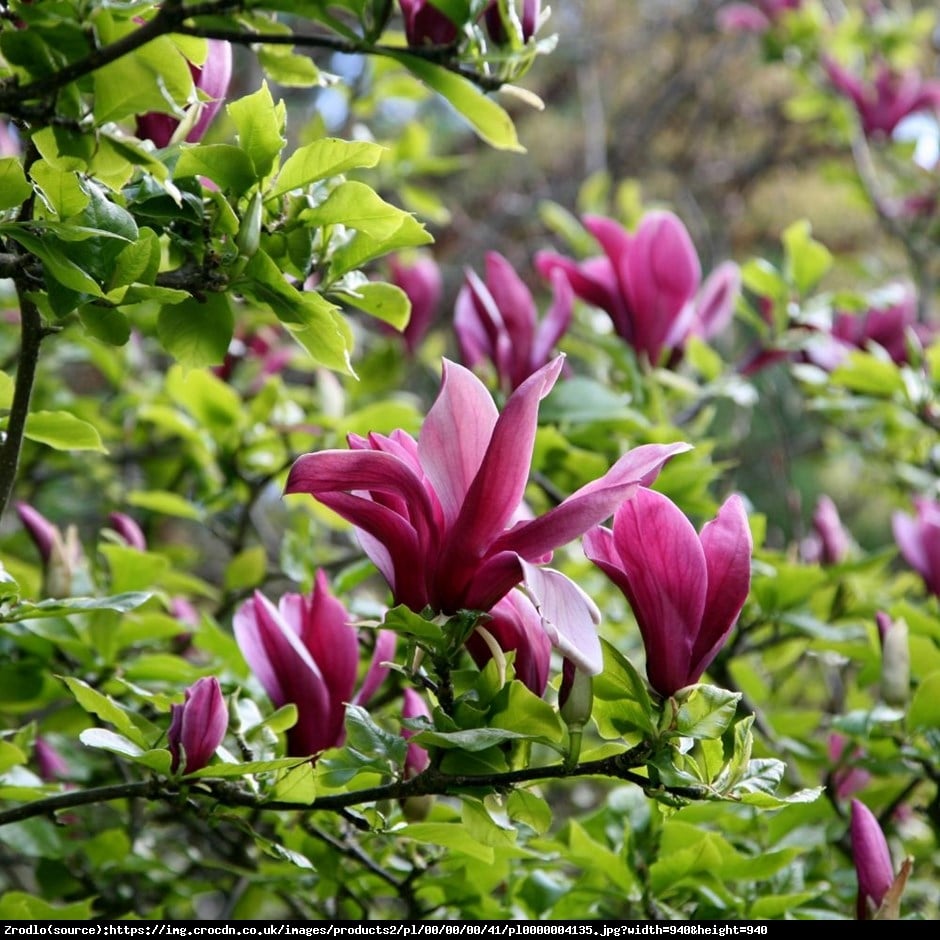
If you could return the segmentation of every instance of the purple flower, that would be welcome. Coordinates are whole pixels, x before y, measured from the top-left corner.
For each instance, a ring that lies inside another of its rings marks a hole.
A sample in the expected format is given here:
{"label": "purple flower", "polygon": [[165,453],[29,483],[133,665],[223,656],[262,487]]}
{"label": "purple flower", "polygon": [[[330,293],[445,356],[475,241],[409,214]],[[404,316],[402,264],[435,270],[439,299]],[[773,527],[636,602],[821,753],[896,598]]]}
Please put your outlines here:
{"label": "purple flower", "polygon": [[146,538],[138,523],[132,517],[120,512],[114,512],[109,515],[109,522],[112,528],[129,547],[143,551],[147,550]]}
{"label": "purple flower", "polygon": [[902,119],[918,111],[940,112],[940,80],[925,80],[914,70],[897,71],[883,61],[876,64],[874,79],[867,81],[842,66],[830,57],[824,57],[822,64],[833,87],[841,94],[851,100],[859,117],[863,133],[867,136],[890,136]]}
{"label": "purple flower", "polygon": [[182,767],[189,774],[207,765],[225,736],[228,723],[228,713],[218,680],[214,677],[204,677],[197,680],[185,693],[184,703],[171,706],[171,721],[167,736],[172,759],[171,770],[175,773]]}
{"label": "purple flower", "polygon": [[909,565],[921,575],[928,591],[936,596],[940,597],[940,503],[920,496],[914,499],[916,514],[912,516],[902,512],[893,513],[892,524],[894,537],[902,555]]}
{"label": "purple flower", "polygon": [[358,634],[342,604],[330,594],[325,574],[321,569],[317,574],[313,590],[309,596],[292,593],[284,595],[276,607],[259,592],[236,611],[233,624],[236,640],[248,664],[277,708],[292,702],[298,708],[298,721],[287,733],[287,753],[291,756],[315,756],[327,748],[339,746],[344,742],[346,705],[353,702],[365,704],[388,670],[382,663],[394,655],[395,635],[384,630],[378,634],[372,663],[358,695],[354,695],[359,658]]}
{"label": "purple flower", "polygon": [[449,45],[457,39],[458,32],[457,25],[442,11],[427,0],[399,0],[404,22],[407,41],[412,46],[420,46],[425,44],[440,45]]}
{"label": "purple flower", "polygon": [[[499,0],[491,0],[484,12],[484,19],[489,37],[498,45],[504,45],[509,39],[500,11]],[[523,0],[520,24],[522,41],[526,44],[535,33],[538,27],[541,9],[541,0]]]}
{"label": "purple flower", "polygon": [[837,799],[845,799],[866,786],[871,779],[871,775],[863,768],[852,765],[865,755],[862,749],[857,747],[852,750],[850,754],[846,755],[847,738],[836,732],[830,734],[828,741],[828,759],[833,766],[830,779]]}
{"label": "purple flower", "polygon": [[[489,619],[479,625],[466,643],[466,648],[481,669],[498,652],[515,652],[514,664],[515,676],[535,694],[539,696],[543,695],[547,686],[551,655],[551,642],[544,628],[538,611],[528,597],[519,591],[512,591],[494,605],[489,612]],[[489,643],[491,639],[499,649],[494,650]]]}
{"label": "purple flower", "polygon": [[[198,118],[186,136],[188,142],[200,141],[223,104],[232,75],[232,49],[229,43],[221,40],[209,39],[206,60],[201,67],[190,63],[190,70],[193,77],[195,88],[206,96],[208,100],[200,99],[199,104],[192,106],[200,108]],[[137,136],[142,139],[149,139],[158,147],[166,147],[171,141],[181,122],[177,117],[159,112],[152,112],[137,117]]]}
{"label": "purple flower", "polygon": [[64,533],[32,506],[19,500],[14,506],[23,525],[40,554],[44,569],[44,592],[51,597],[66,597],[72,592],[73,579],[86,562],[75,525],[69,525]]}
{"label": "purple flower", "polygon": [[526,378],[549,362],[557,342],[569,326],[572,312],[573,294],[567,279],[561,271],[551,274],[554,300],[543,320],[539,323],[536,305],[529,290],[507,260],[496,251],[486,254],[486,280],[485,284],[472,270],[467,269],[465,285],[456,299],[455,328],[464,363],[471,369],[486,358],[493,363],[502,387],[508,392],[518,387]]}
{"label": "purple flower", "polygon": [[408,297],[411,304],[411,315],[408,323],[403,332],[405,343],[409,353],[413,355],[436,317],[440,306],[443,290],[443,284],[440,269],[432,256],[425,254],[407,262],[397,256],[390,259],[391,282],[400,288]]}
{"label": "purple flower", "polygon": [[59,752],[43,738],[37,736],[34,747],[39,776],[45,781],[50,782],[56,780],[67,779],[70,775],[69,765]]}
{"label": "purple flower", "polygon": [[309,493],[356,527],[361,545],[388,582],[396,602],[414,610],[453,614],[462,609],[487,612],[516,585],[525,582],[554,644],[589,673],[597,673],[603,664],[595,627],[600,613],[579,587],[557,571],[536,567],[550,559],[552,551],[606,518],[642,484],[651,482],[668,458],[689,448],[685,443],[640,446],[623,456],[603,477],[584,486],[540,518],[518,522],[534,446],[539,401],[552,389],[564,363],[560,356],[521,383],[500,413],[483,384],[468,370],[445,359],[441,391],[426,418],[418,441],[399,429],[389,436],[349,437],[349,451],[329,450],[300,456],[290,471],[285,493]]}
{"label": "purple flower", "polygon": [[624,593],[636,616],[646,651],[647,674],[654,689],[666,697],[698,681],[727,638],[741,610],[749,590],[752,540],[742,499],[734,494],[726,500],[714,520],[705,525],[700,537],[684,514],[665,495],[643,488],[629,501],[624,503],[614,517],[613,530],[598,526],[584,537],[585,554],[607,574]]}
{"label": "purple flower", "polygon": [[851,544],[851,537],[841,522],[837,506],[828,495],[820,495],[812,516],[812,534],[806,538],[801,546],[801,555],[807,562],[817,562],[823,565],[832,565],[841,563],[848,554]]}
{"label": "purple flower", "polygon": [[700,261],[684,224],[671,212],[655,211],[646,214],[633,235],[612,219],[595,216],[585,217],[584,224],[602,246],[604,254],[581,262],[547,251],[536,255],[536,267],[545,278],[558,269],[565,274],[579,298],[608,312],[619,335],[653,365],[677,361],[691,335],[707,339],[717,335],[730,321],[740,286],[739,268],[729,261],[719,266],[702,285]]}
{"label": "purple flower", "polygon": [[727,32],[740,32],[763,33],[768,29],[788,10],[800,8],[802,0],[757,0],[753,3],[729,3],[722,7],[717,13],[717,23],[720,30]]}
{"label": "purple flower", "polygon": [[853,799],[851,805],[851,820],[850,827],[853,858],[858,882],[857,919],[862,920],[870,919],[880,908],[895,880],[894,871],[886,839],[874,814],[861,802]]}
{"label": "purple flower", "polygon": [[[429,766],[430,759],[426,750],[418,744],[409,743],[407,749],[404,777],[408,779],[421,773]],[[407,719],[422,717],[430,717],[430,713],[425,701],[419,693],[407,686],[403,691],[403,699],[402,718]],[[405,739],[410,739],[416,732],[403,727],[401,733]]]}
{"label": "purple flower", "polygon": [[21,155],[22,148],[18,134],[14,125],[6,122],[0,121],[0,157],[16,157]]}

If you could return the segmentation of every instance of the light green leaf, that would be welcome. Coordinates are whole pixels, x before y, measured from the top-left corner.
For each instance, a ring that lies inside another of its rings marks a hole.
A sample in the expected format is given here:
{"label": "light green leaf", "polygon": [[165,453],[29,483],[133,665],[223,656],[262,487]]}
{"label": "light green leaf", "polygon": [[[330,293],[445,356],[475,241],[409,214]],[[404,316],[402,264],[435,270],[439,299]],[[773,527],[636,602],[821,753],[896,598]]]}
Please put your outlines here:
{"label": "light green leaf", "polygon": [[151,510],[159,514],[194,520],[201,520],[205,514],[204,510],[176,493],[154,490],[134,491],[127,494],[126,500],[129,505]]}
{"label": "light green leaf", "polygon": [[0,210],[13,208],[21,204],[32,194],[33,190],[26,177],[22,164],[17,157],[0,157]]}
{"label": "light green leaf", "polygon": [[285,770],[273,787],[272,798],[289,802],[311,804],[316,797],[316,777],[313,763],[308,760],[298,766]]}
{"label": "light green leaf", "polygon": [[523,153],[526,149],[519,143],[514,125],[508,113],[470,81],[424,59],[418,58],[406,53],[394,53],[394,57],[404,65],[410,72],[443,97],[467,120],[482,139],[495,148]]}
{"label": "light green leaf", "polygon": [[351,169],[373,167],[377,165],[384,151],[383,146],[367,141],[349,141],[333,138],[321,138],[294,151],[284,164],[273,187],[266,195],[266,199],[274,198],[293,189],[300,189],[315,181],[339,175]]}
{"label": "light green leaf", "polygon": [[25,436],[29,439],[62,451],[91,450],[107,453],[96,427],[67,412],[36,411],[29,414],[26,421]]}
{"label": "light green leaf", "polygon": [[907,725],[911,730],[926,729],[940,729],[940,672],[932,672],[921,681],[914,692],[907,714]]}
{"label": "light green leaf", "polygon": [[344,291],[336,296],[344,302],[387,323],[396,329],[402,330],[407,326],[411,313],[411,304],[407,294],[400,288],[392,284],[381,282],[370,282],[359,286],[349,291]]}
{"label": "light green leaf", "polygon": [[4,893],[0,899],[0,918],[7,922],[14,921],[42,921],[51,920],[90,921],[94,915],[93,909],[96,899],[94,897],[69,904],[53,905],[39,898],[20,891],[10,891]]}
{"label": "light green leaf", "polygon": [[216,183],[222,190],[241,196],[257,183],[258,177],[249,155],[242,148],[228,144],[199,144],[185,147],[182,152],[176,166],[175,177],[181,179],[191,176],[204,176]]}
{"label": "light green leaf", "polygon": [[674,697],[679,705],[675,718],[675,730],[678,735],[695,738],[715,738],[721,736],[733,720],[742,693],[728,691],[714,686],[700,684],[681,690]]}
{"label": "light green leaf", "polygon": [[79,740],[86,746],[105,750],[132,758],[138,757],[145,753],[143,749],[125,736],[103,728],[90,728],[82,731],[79,735]]}
{"label": "light green leaf", "polygon": [[311,225],[318,226],[341,224],[348,228],[353,228],[381,241],[391,238],[399,229],[408,213],[385,201],[367,184],[357,181],[347,181],[336,187],[320,205],[302,213],[302,218]]}
{"label": "light green leaf", "polygon": [[285,142],[283,135],[286,109],[283,100],[275,104],[265,80],[257,92],[233,102],[227,106],[227,110],[236,128],[240,145],[252,161],[256,177],[260,179],[266,177],[272,170]]}
{"label": "light green leaf", "polygon": [[121,735],[140,748],[142,753],[148,746],[143,734],[123,708],[111,698],[93,688],[83,681],[74,677],[60,676],[60,678],[70,690],[78,703],[85,711],[115,726]]}
{"label": "light green leaf", "polygon": [[434,746],[449,750],[458,749],[473,753],[482,751],[507,741],[526,740],[532,736],[526,734],[499,728],[479,728],[452,732],[422,731],[415,734],[408,740],[423,746]]}
{"label": "light green leaf", "polygon": [[304,764],[309,764],[309,758],[300,759],[293,757],[231,764],[227,763],[216,763],[205,767],[185,776],[190,779],[213,778],[228,778],[247,775],[271,773],[300,766]]}
{"label": "light green leaf", "polygon": [[226,590],[240,590],[257,586],[264,580],[267,568],[267,554],[264,546],[254,546],[244,550],[234,557],[226,567],[224,575],[224,586]]}
{"label": "light green leaf", "polygon": [[206,294],[203,302],[191,298],[180,303],[162,307],[158,316],[157,332],[164,347],[184,365],[194,367],[217,365],[222,363],[228,350],[234,330],[234,316],[229,298],[223,293]]}
{"label": "light green leaf", "polygon": [[149,600],[152,594],[143,592],[128,592],[107,597],[71,597],[60,599],[50,598],[37,603],[22,601],[9,610],[0,614],[0,622],[6,622],[39,619],[56,618],[99,610],[107,610],[123,613],[136,609]]}
{"label": "light green leaf", "polygon": [[800,292],[804,294],[812,290],[832,265],[832,254],[826,247],[811,237],[811,224],[806,220],[802,220],[791,225],[783,232],[782,239],[785,250],[785,271],[788,277]]}
{"label": "light green leaf", "polygon": [[51,276],[62,285],[81,294],[89,294],[95,297],[104,297],[103,291],[94,279],[67,256],[54,238],[43,238],[15,224],[2,226],[5,233],[41,260]]}
{"label": "light green leaf", "polygon": [[409,838],[419,842],[433,845],[464,854],[491,865],[495,856],[493,847],[481,844],[465,829],[462,823],[448,823],[424,822],[409,825],[395,832],[398,837]]}

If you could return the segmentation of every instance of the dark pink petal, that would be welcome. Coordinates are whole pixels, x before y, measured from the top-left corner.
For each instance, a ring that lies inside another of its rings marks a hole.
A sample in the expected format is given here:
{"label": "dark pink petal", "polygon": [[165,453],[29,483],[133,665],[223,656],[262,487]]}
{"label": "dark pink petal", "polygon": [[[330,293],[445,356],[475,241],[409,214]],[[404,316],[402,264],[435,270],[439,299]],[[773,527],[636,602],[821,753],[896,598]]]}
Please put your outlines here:
{"label": "dark pink petal", "polygon": [[514,361],[529,363],[537,318],[536,305],[528,288],[505,257],[497,252],[491,251],[486,254],[486,284],[499,312],[511,343],[511,354]]}
{"label": "dark pink petal", "polygon": [[469,287],[465,285],[459,292],[455,303],[454,326],[463,363],[469,368],[473,368],[492,354],[492,343],[491,336],[480,317],[476,301]]}
{"label": "dark pink petal", "polygon": [[629,252],[622,260],[618,271],[629,306],[633,314],[635,332],[633,344],[638,353],[645,353],[652,365],[658,364],[668,336],[673,346],[680,346],[685,337],[679,322],[681,317],[691,329],[693,311],[688,306],[695,296],[701,282],[701,270],[697,254],[685,226],[671,212],[657,211],[646,214],[632,241]]}
{"label": "dark pink petal", "polygon": [[38,550],[43,562],[48,562],[51,556],[54,542],[57,536],[57,529],[49,520],[30,505],[21,501],[15,502],[15,508],[21,522]]}
{"label": "dark pink petal", "polygon": [[740,293],[741,283],[740,270],[735,263],[728,261],[718,266],[705,281],[695,301],[695,324],[693,328],[695,334],[706,340],[718,335],[729,325],[733,317],[736,302]]}
{"label": "dark pink petal", "polygon": [[530,367],[535,368],[540,367],[547,362],[558,342],[568,329],[572,318],[574,294],[570,284],[562,272],[558,271],[550,275],[553,291],[553,301],[536,331],[530,355]]}
{"label": "dark pink petal", "polygon": [[209,39],[206,60],[196,76],[195,84],[209,99],[200,103],[201,112],[197,122],[185,138],[190,142],[197,142],[201,140],[223,104],[227,93],[232,73],[233,58],[231,45],[226,41]]}
{"label": "dark pink petal", "polygon": [[[498,410],[485,386],[467,369],[445,359],[441,389],[424,422],[418,439],[418,451],[421,464],[440,502],[446,524],[451,526],[458,516],[468,492],[484,460],[499,418]],[[526,459],[531,456],[531,446]],[[526,462],[525,475],[529,471]]]}
{"label": "dark pink petal", "polygon": [[700,539],[707,566],[707,590],[701,626],[693,646],[689,682],[697,681],[725,642],[740,613],[750,588],[750,568],[753,543],[743,502],[738,494],[733,494],[722,505],[715,518],[704,526]]}
{"label": "dark pink petal", "polygon": [[439,266],[430,255],[423,255],[408,263],[394,256],[390,262],[391,282],[403,290],[408,297],[411,304],[411,313],[409,321],[403,332],[408,351],[413,354],[437,316],[443,292],[443,282]]}
{"label": "dark pink petal", "polygon": [[858,920],[869,919],[871,915],[869,904],[877,911],[894,881],[894,871],[887,843],[877,819],[867,806],[858,800],[852,800],[850,826],[852,849],[858,884]]}
{"label": "dark pink petal", "polygon": [[530,562],[581,535],[610,516],[624,500],[628,499],[638,486],[647,486],[651,484],[665,463],[673,456],[691,449],[691,445],[681,442],[665,445],[658,444],[640,445],[622,456],[604,476],[584,486],[548,512],[530,522],[519,524],[512,528],[495,543],[494,549],[517,552]]}
{"label": "dark pink petal", "polygon": [[523,0],[523,4],[521,20],[523,41],[526,42],[534,35],[538,26],[540,14],[541,0]]}
{"label": "dark pink petal", "polygon": [[892,526],[894,537],[902,555],[909,565],[924,577],[929,573],[929,562],[925,543],[919,522],[907,514],[900,512],[895,512],[892,516]]}
{"label": "dark pink petal", "polygon": [[607,312],[610,316],[618,334],[628,342],[632,339],[632,319],[621,294],[618,278],[610,260],[602,255],[579,264],[573,260],[552,252],[542,251],[535,255],[535,266],[542,277],[548,279],[557,271],[563,272],[576,295],[586,302]]}
{"label": "dark pink petal", "polygon": [[[413,689],[406,687],[403,691],[403,699],[402,718],[407,719],[422,717],[430,718],[430,712],[423,698]],[[419,774],[427,768],[430,762],[429,756],[426,750],[419,745],[410,743],[408,745],[405,763],[405,775],[406,779]],[[416,732],[402,727],[401,736],[409,740]]]}
{"label": "dark pink petal", "polygon": [[120,512],[114,512],[109,515],[109,524],[128,546],[143,551],[147,550],[146,539],[139,525],[132,517]]}
{"label": "dark pink petal", "polygon": [[37,737],[34,744],[34,749],[38,772],[42,780],[49,782],[66,779],[72,774],[69,765],[59,752],[42,737]]}
{"label": "dark pink petal", "polygon": [[228,714],[218,681],[215,677],[202,677],[186,690],[184,704],[171,706],[171,722],[167,737],[169,749],[173,757],[171,767],[174,772],[178,770],[185,754],[184,771],[193,772],[207,765],[225,736],[228,723]]}
{"label": "dark pink petal", "polygon": [[670,695],[695,680],[689,676],[692,653],[704,611],[707,587],[707,564],[699,537],[689,520],[668,498],[652,490],[641,489],[619,509],[614,519],[614,540],[622,574],[617,580],[631,604],[642,634],[647,657],[647,674],[653,687],[663,695]]}
{"label": "dark pink petal", "polygon": [[599,609],[582,589],[561,572],[521,561],[524,577],[523,584],[541,618],[542,625],[554,648],[587,675],[596,675],[603,670],[603,656],[597,631],[601,618]]}
{"label": "dark pink petal", "polygon": [[459,569],[470,560],[480,561],[517,512],[527,484],[536,430],[539,403],[552,388],[562,368],[563,357],[559,356],[530,377],[511,395],[497,420],[482,463],[463,501],[459,515],[448,537],[441,568],[446,572],[449,563]]}
{"label": "dark pink petal", "polygon": [[354,703],[366,706],[390,671],[386,664],[394,660],[397,642],[397,635],[389,630],[379,630],[376,636],[372,658],[361,687],[353,699]]}

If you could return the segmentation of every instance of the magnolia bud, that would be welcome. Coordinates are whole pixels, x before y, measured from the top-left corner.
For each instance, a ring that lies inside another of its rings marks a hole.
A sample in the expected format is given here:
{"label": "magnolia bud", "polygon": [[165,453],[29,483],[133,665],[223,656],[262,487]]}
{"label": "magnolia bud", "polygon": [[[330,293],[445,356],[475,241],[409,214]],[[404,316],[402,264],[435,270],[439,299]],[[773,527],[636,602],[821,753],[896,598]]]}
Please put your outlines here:
{"label": "magnolia bud", "polygon": [[910,654],[908,640],[908,627],[903,617],[893,621],[885,612],[878,612],[876,616],[882,648],[881,697],[886,704],[901,708],[908,703],[910,691]]}

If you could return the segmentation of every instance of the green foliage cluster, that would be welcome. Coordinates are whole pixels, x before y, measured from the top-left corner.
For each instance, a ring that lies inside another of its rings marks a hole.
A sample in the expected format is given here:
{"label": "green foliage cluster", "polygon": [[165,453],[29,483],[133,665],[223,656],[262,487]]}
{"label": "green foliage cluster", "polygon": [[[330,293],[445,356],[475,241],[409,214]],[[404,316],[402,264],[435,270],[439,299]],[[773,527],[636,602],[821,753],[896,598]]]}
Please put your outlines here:
{"label": "green foliage cluster", "polygon": [[[770,257],[739,259],[743,286],[733,326],[714,341],[691,337],[680,362],[648,363],[582,300],[560,344],[569,370],[542,404],[526,503],[539,515],[601,474],[639,444],[690,441],[654,483],[698,524],[733,490],[746,497],[754,546],[750,592],[734,632],[701,681],[664,698],[647,684],[636,621],[621,593],[571,545],[551,562],[578,583],[602,611],[603,672],[594,677],[590,718],[565,711],[559,668],[541,697],[515,677],[514,652],[500,652],[479,668],[463,648],[487,612],[441,614],[390,604],[385,584],[344,521],[311,498],[281,494],[298,455],[346,446],[347,435],[417,433],[438,389],[442,355],[453,357],[452,317],[442,314],[413,354],[401,343],[412,302],[389,268],[463,236],[451,218],[447,180],[462,164],[444,152],[462,133],[525,162],[509,104],[539,102],[515,84],[565,37],[558,9],[525,38],[514,3],[499,1],[503,40],[486,31],[487,0],[433,0],[458,28],[452,44],[407,44],[399,5],[386,0],[0,1],[0,114],[15,145],[0,158],[0,508],[6,508],[0,533],[0,914],[2,918],[476,918],[821,919],[853,916],[856,885],[848,827],[852,794],[878,813],[895,861],[914,859],[900,905],[903,917],[940,917],[940,598],[896,551],[889,518],[919,497],[940,500],[940,345],[935,336],[938,171],[913,166],[910,144],[861,136],[855,115],[820,72],[824,54],[914,68],[936,15],[852,10],[836,23],[812,0],[769,25],[759,42],[765,60],[791,69],[790,118],[838,131],[857,162],[857,185],[898,246],[918,301],[903,355],[861,342],[830,368],[816,354],[841,314],[883,304],[885,284],[870,276],[847,290],[839,256],[794,219]],[[358,625],[365,666],[382,628],[397,636],[396,657],[373,700],[347,705],[345,742],[312,759],[287,754],[284,735],[299,721],[296,704],[273,707],[232,635],[233,614],[251,597],[310,591],[321,570]],[[159,148],[135,135],[135,117],[157,111],[191,122],[209,41],[226,40],[256,85],[228,101],[205,138]],[[225,738],[206,767],[171,771],[170,712],[201,676],[219,678],[230,718]],[[583,182],[579,205],[635,226],[643,208],[636,183],[597,176]],[[837,559],[811,548],[803,507],[829,491],[854,536]],[[545,201],[539,218],[548,240],[580,259],[598,252],[573,207]],[[345,88],[349,132],[332,131],[307,109],[315,94],[343,86],[335,56],[357,56],[362,70]],[[14,512],[16,502],[34,507],[55,527],[43,556]],[[417,688],[430,704],[428,716],[402,717],[402,690]],[[875,623],[881,611],[903,639],[889,655]],[[905,215],[891,207],[927,192],[934,208]],[[115,512],[139,522],[146,544],[131,544]],[[426,770],[407,771],[410,747],[427,752]],[[480,370],[502,406],[499,375]]]}

